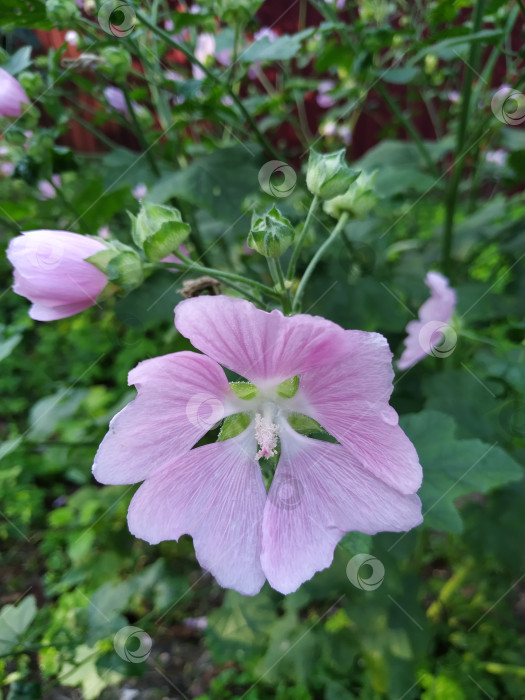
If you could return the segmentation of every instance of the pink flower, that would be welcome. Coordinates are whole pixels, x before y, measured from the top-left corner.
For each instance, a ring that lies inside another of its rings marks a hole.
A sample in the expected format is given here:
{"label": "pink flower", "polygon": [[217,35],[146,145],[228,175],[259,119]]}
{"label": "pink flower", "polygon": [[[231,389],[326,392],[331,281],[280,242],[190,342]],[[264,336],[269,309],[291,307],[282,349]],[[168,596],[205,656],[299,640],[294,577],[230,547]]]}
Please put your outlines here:
{"label": "pink flower", "polygon": [[491,163],[500,167],[504,167],[506,163],[508,154],[505,149],[498,149],[494,151],[487,151],[485,158],[487,163]]}
{"label": "pink flower", "polygon": [[7,177],[11,176],[14,172],[15,168],[15,164],[8,162],[0,164],[0,171],[3,175]]}
{"label": "pink flower", "polygon": [[[216,47],[215,37],[211,34],[207,33],[203,33],[198,36],[195,49],[194,54],[200,63],[205,64],[210,56],[214,55]],[[198,66],[194,65],[192,69],[193,75],[194,78],[200,80],[204,79],[205,75],[204,71]]]}
{"label": "pink flower", "polygon": [[29,299],[33,303],[29,313],[31,318],[42,321],[50,321],[74,315],[92,306],[106,285],[107,277],[85,259],[106,248],[101,242],[89,237],[65,231],[35,230],[16,237],[10,241],[7,251],[7,256],[14,268],[14,284],[13,289],[16,293]]}
{"label": "pink flower", "polygon": [[[103,93],[107,101],[112,108],[128,117],[129,115],[129,111],[123,91],[115,86],[110,86],[104,89]],[[136,111],[143,109],[140,105],[135,102],[132,102],[133,109]]]}
{"label": "pink flower", "polygon": [[22,114],[22,104],[29,104],[30,101],[24,89],[18,81],[8,72],[0,67],[0,116],[18,117]]}
{"label": "pink flower", "polygon": [[253,37],[254,41],[258,41],[262,39],[267,38],[270,43],[272,43],[278,38],[278,34],[270,27],[262,27],[261,29],[255,32]]}
{"label": "pink flower", "polygon": [[135,199],[139,201],[143,199],[147,194],[148,190],[147,186],[143,183],[138,183],[132,190],[132,194]]}
{"label": "pink flower", "polygon": [[51,180],[51,182],[47,181],[40,181],[37,186],[41,194],[40,199],[43,200],[54,199],[56,196],[56,188],[61,187],[61,177],[57,174],[53,174]]}
{"label": "pink flower", "polygon": [[414,365],[427,355],[442,357],[449,356],[455,347],[456,335],[450,324],[456,304],[456,292],[449,287],[448,279],[436,271],[429,271],[424,279],[431,292],[431,297],[421,307],[419,311],[419,319],[409,322],[406,328],[408,334],[405,340],[405,348],[400,359],[397,364],[399,369],[404,370]]}
{"label": "pink flower", "polygon": [[335,83],[330,80],[324,80],[319,83],[318,88],[317,104],[322,108],[327,109],[334,106],[337,102],[327,94],[335,88]]}
{"label": "pink flower", "polygon": [[[385,338],[375,333],[348,331],[323,318],[304,315],[286,317],[276,310],[269,313],[257,309],[248,301],[221,296],[204,296],[181,301],[175,309],[175,326],[201,353],[183,351],[143,361],[129,373],[129,383],[136,385],[139,395],[114,418],[94,460],[94,477],[103,484],[131,484],[144,481],[131,502],[127,520],[131,533],[153,544],[191,534],[199,563],[213,574],[220,584],[250,596],[258,592],[267,578],[272,588],[289,594],[318,571],[330,566],[338,540],[347,532],[407,531],[421,522],[421,504],[416,494],[422,475],[416,451],[397,423],[397,414],[388,402],[392,389],[392,356]],[[221,419],[241,412],[250,423],[240,434],[214,443],[193,447]],[[295,431],[288,420],[297,412],[317,420],[340,444],[309,438]],[[232,389],[221,365],[254,383],[248,398],[240,398]],[[278,467],[267,494],[258,460],[278,454]],[[300,376],[293,396],[284,399],[281,382]]]}
{"label": "pink flower", "polygon": [[77,32],[73,30],[68,30],[65,35],[65,41],[71,46],[76,47],[78,44],[79,40],[79,36]]}

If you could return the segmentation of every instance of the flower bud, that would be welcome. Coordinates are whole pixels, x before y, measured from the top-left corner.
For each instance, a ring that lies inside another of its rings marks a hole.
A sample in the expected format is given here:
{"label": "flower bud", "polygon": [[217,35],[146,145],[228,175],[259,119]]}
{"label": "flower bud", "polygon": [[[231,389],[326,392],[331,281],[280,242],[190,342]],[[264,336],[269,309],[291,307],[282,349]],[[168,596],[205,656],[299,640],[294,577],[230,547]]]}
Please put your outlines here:
{"label": "flower bud", "polygon": [[118,83],[124,83],[131,68],[131,58],[129,53],[123,46],[110,46],[101,49],[100,54],[104,62],[100,67],[100,71],[113,80]]}
{"label": "flower bud", "polygon": [[24,89],[14,77],[4,69],[0,68],[0,116],[4,116],[17,117],[21,115],[24,104],[29,105],[30,101]]}
{"label": "flower bud", "polygon": [[154,262],[158,262],[171,253],[175,252],[189,234],[190,226],[183,221],[179,210],[168,206],[146,202],[142,202],[141,209],[137,216],[131,215],[132,223],[132,236],[135,243],[143,250],[148,259]]}
{"label": "flower bud", "polygon": [[51,22],[60,28],[68,28],[72,21],[76,19],[80,19],[81,14],[79,9],[73,0],[48,0],[45,4],[47,16]]}
{"label": "flower bud", "polygon": [[343,212],[348,212],[358,218],[364,218],[377,202],[377,195],[374,189],[374,182],[378,171],[370,173],[361,172],[345,193],[330,200],[324,204],[324,211],[338,220]]}
{"label": "flower bud", "polygon": [[350,170],[345,161],[345,148],[329,154],[321,154],[311,149],[308,163],[306,179],[308,189],[313,194],[321,197],[325,199],[330,199],[344,193],[350,185],[359,176],[359,171]]}
{"label": "flower bud", "polygon": [[250,233],[248,237],[248,245],[262,255],[269,258],[276,258],[283,254],[292,244],[294,239],[295,233],[293,226],[289,220],[282,215],[274,205],[271,210],[263,215],[253,214]]}
{"label": "flower bud", "polygon": [[12,239],[8,245],[7,256],[14,268],[14,292],[30,300],[32,304],[29,315],[36,320],[47,321],[59,319],[74,315],[93,305],[107,285],[108,277],[88,261],[90,257],[105,251],[106,247],[102,242],[90,237],[65,231],[37,230],[27,232]]}

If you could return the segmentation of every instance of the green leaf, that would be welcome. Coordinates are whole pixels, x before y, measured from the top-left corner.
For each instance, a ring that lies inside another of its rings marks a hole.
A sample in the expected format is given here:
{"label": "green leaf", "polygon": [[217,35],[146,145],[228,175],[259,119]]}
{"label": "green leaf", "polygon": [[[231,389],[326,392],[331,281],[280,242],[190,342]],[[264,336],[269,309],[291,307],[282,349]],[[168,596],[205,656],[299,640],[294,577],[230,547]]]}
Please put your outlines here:
{"label": "green leaf", "polygon": [[456,425],[451,417],[435,411],[423,411],[417,414],[413,414],[402,417],[400,424],[414,444],[418,452],[424,475],[423,484],[419,493],[423,506],[424,523],[426,527],[451,532],[462,532],[462,521],[454,502],[458,497],[474,492],[486,493],[492,489],[512,481],[517,481],[523,478],[523,470],[506,452],[495,444],[489,445],[476,439],[459,440],[455,437]]}
{"label": "green leaf", "polygon": [[32,30],[37,29],[41,29],[50,30],[54,28],[46,13],[45,0],[29,0],[22,5],[19,0],[3,0],[0,4],[0,26],[5,28],[5,33],[18,28],[26,27]]}
{"label": "green leaf", "polygon": [[225,418],[222,425],[218,438],[219,442],[225,440],[235,437],[243,432],[247,428],[251,421],[251,416],[247,413],[239,413]]}
{"label": "green leaf", "polygon": [[420,73],[420,69],[416,67],[403,67],[399,68],[394,68],[390,69],[385,72],[377,73],[385,82],[395,84],[406,84],[412,81]]}
{"label": "green leaf", "polygon": [[466,46],[471,43],[484,42],[488,42],[494,44],[496,39],[502,37],[503,31],[498,29],[488,29],[473,33],[467,32],[463,35],[451,37],[425,47],[410,59],[409,63],[413,65],[417,63],[428,54],[433,54],[445,60],[450,59],[457,60],[457,47]]}
{"label": "green leaf", "polygon": [[8,337],[5,337],[5,332],[6,326],[0,323],[0,362],[4,359],[9,356],[14,349],[19,343],[23,337],[21,333],[16,333]]}
{"label": "green leaf", "polygon": [[249,382],[230,382],[230,386],[237,397],[242,399],[247,400],[254,398],[258,393],[257,387],[253,384]]}
{"label": "green leaf", "polygon": [[56,429],[60,422],[71,417],[76,411],[89,392],[85,389],[66,389],[44,398],[40,400],[32,407],[29,417],[29,422],[30,426],[26,436],[31,440],[36,441],[41,441],[47,439]]}
{"label": "green leaf", "polygon": [[22,636],[30,626],[37,612],[35,597],[31,595],[25,598],[16,605],[5,605],[0,611],[0,655],[7,655],[20,641]]}
{"label": "green leaf", "polygon": [[14,76],[26,69],[31,63],[31,56],[32,46],[23,46],[11,56],[7,62],[1,66],[2,68]]}
{"label": "green leaf", "polygon": [[294,35],[283,35],[271,42],[265,37],[256,41],[240,53],[239,60],[246,63],[252,63],[256,61],[267,61],[288,60],[295,57],[301,50],[303,40],[311,36],[315,30],[313,27],[302,31]]}
{"label": "green leaf", "polygon": [[373,543],[373,539],[371,535],[367,535],[359,532],[350,532],[343,537],[339,544],[342,548],[352,556],[362,553],[368,554],[371,551]]}
{"label": "green leaf", "polygon": [[277,391],[278,395],[284,398],[292,398],[297,392],[299,384],[299,374],[293,377],[284,381],[277,387]]}
{"label": "green leaf", "polygon": [[[151,202],[165,202],[173,197],[180,198],[210,213],[214,218],[224,222],[232,222],[238,219],[242,203],[247,195],[260,189],[258,179],[259,166],[257,160],[259,153],[258,148],[250,144],[245,147],[230,147],[217,150],[210,154],[198,157],[186,168],[164,177],[150,190],[147,200]],[[248,157],[251,152],[254,157]]]}

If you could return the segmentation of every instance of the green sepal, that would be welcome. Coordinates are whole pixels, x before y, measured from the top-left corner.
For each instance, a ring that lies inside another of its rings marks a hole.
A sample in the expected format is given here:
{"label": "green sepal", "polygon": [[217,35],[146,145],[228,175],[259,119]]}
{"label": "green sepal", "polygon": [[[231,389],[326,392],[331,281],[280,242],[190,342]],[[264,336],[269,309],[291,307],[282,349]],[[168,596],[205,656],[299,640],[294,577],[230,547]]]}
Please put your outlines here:
{"label": "green sepal", "polygon": [[137,287],[143,282],[144,278],[143,267],[142,262],[138,254],[130,250],[131,251],[124,251],[119,253],[110,260],[107,269],[108,279],[112,281],[124,290],[128,291]]}
{"label": "green sepal", "polygon": [[326,199],[330,199],[343,194],[356,179],[359,175],[361,171],[355,171],[349,168],[345,160],[345,155],[346,149],[342,149],[328,154],[321,154],[311,148],[308,162],[306,180],[309,191],[313,194]]}
{"label": "green sepal", "polygon": [[252,216],[251,229],[248,238],[248,246],[268,258],[277,258],[285,252],[294,242],[295,232],[294,228],[289,220],[281,214],[275,205],[266,214],[262,215],[255,214]]}
{"label": "green sepal", "polygon": [[93,265],[102,272],[107,275],[108,273],[108,267],[111,260],[119,254],[119,252],[113,249],[108,248],[103,250],[99,251],[93,255],[85,259],[85,261]]}
{"label": "green sepal", "polygon": [[152,262],[158,262],[177,249],[182,242],[186,239],[190,231],[190,226],[183,222],[167,222],[162,225],[160,229],[148,239],[144,241],[143,248],[145,254]]}
{"label": "green sepal", "polygon": [[321,433],[325,432],[321,425],[316,421],[308,416],[300,413],[292,413],[287,416],[288,423],[297,433],[308,435],[312,433]]}
{"label": "green sepal", "polygon": [[251,416],[247,413],[239,413],[234,415],[226,417],[223,421],[217,441],[223,441],[235,437],[243,432],[247,428],[251,421]]}
{"label": "green sepal", "polygon": [[284,398],[292,398],[297,392],[299,384],[299,374],[293,377],[284,381],[277,387],[277,391],[278,395]]}
{"label": "green sepal", "polygon": [[180,245],[188,236],[190,232],[190,225],[182,221],[182,216],[179,210],[168,206],[143,202],[139,214],[135,216],[128,212],[132,222],[132,237],[137,246],[143,249],[147,257],[153,262],[158,262],[171,253],[175,252]]}
{"label": "green sepal", "polygon": [[238,397],[244,400],[249,400],[253,398],[258,394],[258,390],[256,386],[249,382],[230,382],[230,386],[232,390],[236,395]]}

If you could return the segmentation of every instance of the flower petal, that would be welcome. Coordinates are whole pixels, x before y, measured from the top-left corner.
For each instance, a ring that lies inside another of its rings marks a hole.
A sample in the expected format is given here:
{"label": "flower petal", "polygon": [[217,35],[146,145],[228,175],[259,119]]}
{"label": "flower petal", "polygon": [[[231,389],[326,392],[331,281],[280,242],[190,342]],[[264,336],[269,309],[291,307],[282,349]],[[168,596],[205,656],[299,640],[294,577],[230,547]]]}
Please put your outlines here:
{"label": "flower petal", "polygon": [[409,494],[417,491],[422,482],[422,471],[415,448],[399,426],[397,414],[388,402],[393,388],[392,354],[384,337],[378,334],[359,331],[345,331],[347,353],[342,361],[327,364],[322,371],[306,372],[300,376],[298,394],[291,400],[290,407],[315,419],[353,455],[372,474],[400,492]]}
{"label": "flower petal", "polygon": [[211,572],[221,586],[232,588],[245,595],[255,595],[263,585],[265,577],[260,564],[261,527],[266,491],[258,463],[254,459],[256,447],[252,429],[232,439],[199,447],[173,461],[169,467],[145,481],[133,498],[128,512],[128,522],[131,533],[153,544],[166,540],[178,539],[182,534],[190,534],[193,538],[197,558],[202,567]]}
{"label": "flower petal", "polygon": [[189,339],[194,346],[218,362],[260,386],[269,381],[275,384],[290,378],[304,371],[321,365],[330,360],[335,361],[339,356],[343,329],[333,323],[322,318],[305,315],[286,317],[276,309],[270,313],[257,309],[251,302],[221,295],[200,297],[181,301],[175,309],[175,324],[180,333]]}
{"label": "flower petal", "polygon": [[42,321],[50,321],[57,320],[72,316],[85,310],[91,306],[91,301],[70,304],[66,304],[54,306],[47,306],[42,303],[33,303],[29,311],[29,316],[35,320]]}
{"label": "flower petal", "polygon": [[342,536],[348,531],[358,531],[369,534],[385,531],[399,532],[409,530],[422,522],[420,499],[415,495],[403,495],[376,478],[340,445],[306,438],[284,427],[281,433],[281,456],[264,510],[261,560],[263,569],[271,586],[284,594],[292,593],[305,581],[331,564],[335,547]]}
{"label": "flower petal", "polygon": [[432,353],[433,348],[440,343],[443,333],[450,332],[447,325],[451,321],[457,301],[456,291],[449,287],[448,279],[436,271],[429,271],[425,278],[425,284],[429,287],[431,295],[419,309],[418,320],[409,321],[406,328],[407,334],[405,341],[405,348],[397,364],[398,368],[402,370],[407,369]]}
{"label": "flower petal", "polygon": [[171,464],[174,458],[185,453],[222,418],[236,412],[235,399],[222,368],[211,359],[193,352],[179,352],[143,361],[129,373],[128,384],[135,384],[138,390],[138,396],[112,419],[109,431],[101,444],[95,457],[93,472],[96,479],[104,484],[128,484],[140,481]]}

